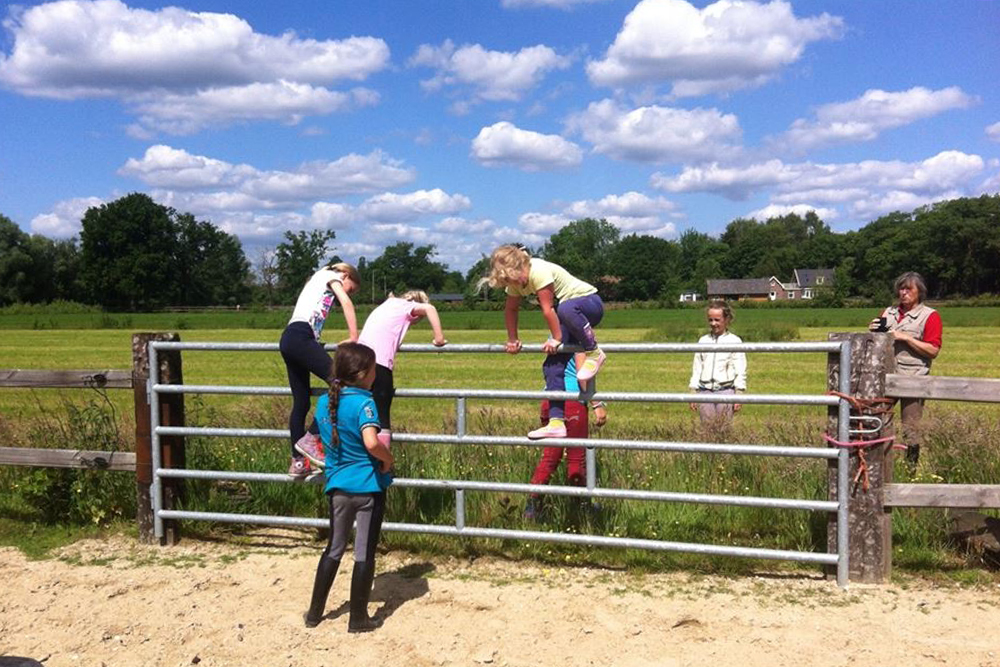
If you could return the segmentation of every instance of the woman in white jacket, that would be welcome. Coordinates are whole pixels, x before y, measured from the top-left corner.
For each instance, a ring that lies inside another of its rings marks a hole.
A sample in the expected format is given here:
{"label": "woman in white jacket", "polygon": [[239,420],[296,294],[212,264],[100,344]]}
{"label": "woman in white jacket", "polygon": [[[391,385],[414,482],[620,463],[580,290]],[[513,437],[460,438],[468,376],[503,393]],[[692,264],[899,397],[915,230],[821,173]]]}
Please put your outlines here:
{"label": "woman in white jacket", "polygon": [[[707,350],[695,354],[689,387],[693,392],[730,395],[746,391],[746,358],[744,353]],[[712,300],[705,311],[710,331],[699,339],[699,344],[709,346],[740,344],[742,339],[728,330],[733,318],[732,309],[725,300]],[[691,410],[699,412],[702,426],[728,427],[735,412],[740,410],[741,405],[737,403],[690,403]]]}

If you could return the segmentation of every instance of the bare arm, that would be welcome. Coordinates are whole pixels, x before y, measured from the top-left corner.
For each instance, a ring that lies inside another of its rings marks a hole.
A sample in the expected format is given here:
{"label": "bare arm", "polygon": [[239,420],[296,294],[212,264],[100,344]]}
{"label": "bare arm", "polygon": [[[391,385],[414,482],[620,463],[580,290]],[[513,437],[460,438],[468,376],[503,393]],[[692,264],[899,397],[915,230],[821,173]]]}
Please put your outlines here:
{"label": "bare arm", "polygon": [[439,315],[435,307],[431,304],[416,304],[413,309],[414,313],[426,317],[431,326],[434,336],[433,345],[440,347],[448,343],[444,336]]}
{"label": "bare arm", "polygon": [[348,341],[353,342],[357,342],[358,338],[357,319],[353,303],[350,297],[340,281],[332,281],[328,284],[330,289],[336,297],[341,306],[348,329]]}
{"label": "bare arm", "polygon": [[362,437],[364,445],[369,454],[381,462],[381,472],[385,473],[392,469],[394,462],[394,458],[389,449],[379,442],[377,438],[378,429],[374,426],[369,426],[362,429]]}
{"label": "bare arm", "polygon": [[892,330],[890,333],[894,340],[905,342],[913,351],[920,355],[929,359],[933,359],[937,357],[940,351],[939,347],[918,339],[910,334],[900,330]]}
{"label": "bare arm", "polygon": [[505,322],[508,338],[505,348],[508,353],[515,354],[520,350],[521,344],[518,338],[518,320],[521,297],[508,294],[505,305]]}

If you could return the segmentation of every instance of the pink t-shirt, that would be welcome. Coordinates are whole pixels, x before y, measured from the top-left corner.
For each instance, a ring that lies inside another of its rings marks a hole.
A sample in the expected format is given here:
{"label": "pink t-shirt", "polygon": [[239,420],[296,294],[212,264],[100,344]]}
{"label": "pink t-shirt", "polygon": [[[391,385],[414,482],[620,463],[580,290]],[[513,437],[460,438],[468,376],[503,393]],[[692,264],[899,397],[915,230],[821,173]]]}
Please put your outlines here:
{"label": "pink t-shirt", "polygon": [[395,355],[405,336],[409,326],[421,317],[413,313],[416,303],[395,297],[390,297],[371,312],[367,318],[359,337],[359,342],[373,349],[376,354],[376,363],[393,371]]}

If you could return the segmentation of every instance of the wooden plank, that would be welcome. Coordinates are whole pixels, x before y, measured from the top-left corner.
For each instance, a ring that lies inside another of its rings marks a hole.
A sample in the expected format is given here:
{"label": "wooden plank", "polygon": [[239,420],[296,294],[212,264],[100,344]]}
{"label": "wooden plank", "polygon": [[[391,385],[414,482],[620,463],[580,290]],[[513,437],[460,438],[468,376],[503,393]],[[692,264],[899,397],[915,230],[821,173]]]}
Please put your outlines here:
{"label": "wooden plank", "polygon": [[125,389],[132,388],[132,372],[128,370],[40,370],[0,369],[0,387],[17,388],[120,388]]}
{"label": "wooden plank", "polygon": [[57,449],[45,449],[14,447],[0,447],[0,465],[65,468],[80,468],[134,472],[136,467],[136,455],[131,452],[111,452]]}
{"label": "wooden plank", "polygon": [[1000,402],[1000,379],[992,379],[961,377],[923,376],[909,376],[889,373],[886,377],[886,396],[893,397],[918,398],[941,400],[987,402]]}
{"label": "wooden plank", "polygon": [[950,484],[890,484],[885,487],[884,501],[885,506],[923,508],[1000,508],[1000,485]]}

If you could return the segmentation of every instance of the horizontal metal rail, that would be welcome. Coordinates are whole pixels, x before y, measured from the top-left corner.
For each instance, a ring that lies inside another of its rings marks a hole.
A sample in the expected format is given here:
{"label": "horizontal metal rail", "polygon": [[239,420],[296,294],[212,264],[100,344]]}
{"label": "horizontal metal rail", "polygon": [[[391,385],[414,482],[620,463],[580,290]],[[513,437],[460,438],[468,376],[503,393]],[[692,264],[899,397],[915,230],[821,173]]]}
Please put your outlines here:
{"label": "horizontal metal rail", "polygon": [[[433,489],[455,491],[460,490],[553,495],[586,498],[673,502],[775,509],[792,509],[814,511],[836,511],[838,504],[832,501],[745,496],[633,490],[629,489],[595,489],[589,490],[585,487],[457,480],[440,480],[397,478],[392,486],[403,488]],[[277,473],[246,473],[226,471],[175,469],[159,469],[158,474],[166,478],[193,479],[223,481],[295,482],[290,476]],[[324,483],[325,479],[322,474],[314,474],[307,480],[313,483]]]}
{"label": "horizontal metal rail", "polygon": [[[642,441],[607,439],[589,439],[559,438],[559,446],[606,449],[767,456],[803,458],[836,459],[839,451],[830,447],[822,448],[785,446],[674,442],[666,441]],[[441,434],[416,434],[393,432],[393,442],[427,443],[461,445],[490,445],[551,447],[551,440],[531,440],[522,436],[488,436]],[[160,435],[216,437],[251,437],[280,439],[289,437],[289,431],[280,429],[254,429],[203,427],[170,427],[158,426],[156,432]]]}
{"label": "horizontal metal rail", "polygon": [[[620,538],[592,535],[482,528],[385,522],[381,527],[385,530],[403,532],[484,538],[530,540],[590,546],[636,548],[650,550],[680,552],[720,556],[733,556],[773,560],[783,560],[832,565],[838,562],[837,554],[689,543],[630,538]],[[160,510],[159,514],[164,519],[179,519],[280,526],[323,528],[330,526],[328,520],[297,517],[283,517],[169,510]]]}
{"label": "horizontal metal rail", "polygon": [[[642,402],[723,403],[825,406],[837,406],[840,399],[835,396],[798,394],[751,394],[725,395],[710,393],[648,393],[626,392],[597,392],[585,397],[576,392],[561,392],[537,390],[483,390],[456,388],[413,389],[396,389],[395,396],[401,398],[432,398],[443,399],[466,398],[493,400],[598,400],[609,402]],[[222,394],[283,396],[292,395],[288,387],[263,386],[185,385],[155,384],[152,390],[162,394]],[[323,388],[313,388],[313,394],[325,393]]]}
{"label": "horizontal metal rail", "polygon": [[[788,342],[780,343],[767,342],[763,343],[745,343],[722,345],[709,345],[693,343],[601,343],[601,350],[614,353],[682,353],[703,352],[708,349],[719,352],[743,352],[786,353],[791,352],[838,353],[841,348],[840,342]],[[177,342],[156,341],[149,344],[159,350],[243,351],[277,352],[279,348],[278,343]],[[405,344],[400,347],[400,352],[419,353],[505,353],[505,346],[501,344],[451,344],[441,347],[425,344]],[[521,349],[521,353],[543,352],[542,344],[524,344]],[[336,349],[336,344],[326,344],[325,349],[332,351]],[[573,347],[567,347],[566,352],[573,351]]]}

